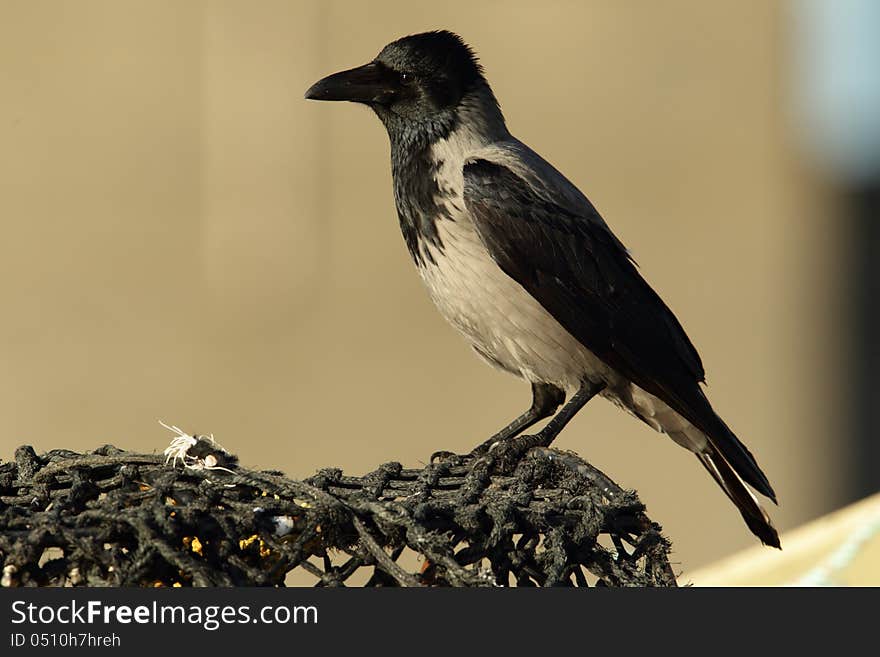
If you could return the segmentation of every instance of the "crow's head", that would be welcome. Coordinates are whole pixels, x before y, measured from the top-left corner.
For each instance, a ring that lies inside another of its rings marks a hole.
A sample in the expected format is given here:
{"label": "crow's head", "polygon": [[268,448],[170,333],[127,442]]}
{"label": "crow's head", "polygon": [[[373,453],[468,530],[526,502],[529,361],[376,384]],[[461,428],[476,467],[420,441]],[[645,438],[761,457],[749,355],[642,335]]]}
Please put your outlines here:
{"label": "crow's head", "polygon": [[349,101],[367,104],[381,117],[386,126],[430,123],[452,116],[465,97],[484,96],[491,104],[495,102],[473,50],[457,35],[448,31],[434,31],[404,37],[385,46],[374,60],[362,66],[331,75],[315,83],[305,94],[306,99]]}

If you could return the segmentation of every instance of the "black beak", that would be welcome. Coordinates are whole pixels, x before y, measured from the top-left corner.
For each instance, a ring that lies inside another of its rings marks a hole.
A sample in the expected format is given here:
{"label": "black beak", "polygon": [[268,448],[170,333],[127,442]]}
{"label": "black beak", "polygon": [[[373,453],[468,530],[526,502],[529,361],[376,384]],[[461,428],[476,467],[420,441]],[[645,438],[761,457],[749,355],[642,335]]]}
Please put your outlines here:
{"label": "black beak", "polygon": [[397,91],[398,80],[396,75],[386,67],[374,62],[359,67],[333,74],[318,81],[307,90],[305,94],[306,99],[329,101],[349,101],[367,103],[386,103],[393,99]]}

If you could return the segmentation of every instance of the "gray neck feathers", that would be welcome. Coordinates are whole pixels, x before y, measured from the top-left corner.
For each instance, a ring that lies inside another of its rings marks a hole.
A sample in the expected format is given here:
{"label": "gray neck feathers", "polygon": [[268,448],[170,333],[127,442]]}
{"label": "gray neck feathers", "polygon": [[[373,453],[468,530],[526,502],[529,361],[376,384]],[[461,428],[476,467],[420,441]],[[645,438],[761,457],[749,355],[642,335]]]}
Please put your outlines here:
{"label": "gray neck feathers", "polygon": [[455,108],[443,110],[421,122],[404,120],[388,111],[376,112],[387,128],[391,144],[391,158],[395,200],[402,232],[412,258],[420,266],[435,260],[425,245],[429,244],[442,253],[443,245],[435,224],[442,218],[453,220],[444,202],[449,194],[448,190],[441,190],[437,177],[444,163],[432,155],[432,147],[441,140],[453,138],[459,134],[475,147],[484,146],[509,137],[501,110],[488,84],[482,81],[474,89],[466,94]]}

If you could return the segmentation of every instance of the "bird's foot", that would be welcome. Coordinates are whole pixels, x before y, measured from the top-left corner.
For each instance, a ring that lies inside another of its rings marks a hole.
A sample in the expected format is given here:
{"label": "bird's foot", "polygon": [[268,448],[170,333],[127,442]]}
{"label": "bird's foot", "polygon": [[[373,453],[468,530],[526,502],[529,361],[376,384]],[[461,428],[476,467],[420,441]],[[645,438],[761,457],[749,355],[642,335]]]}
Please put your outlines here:
{"label": "bird's foot", "polygon": [[553,440],[542,432],[534,434],[522,434],[511,437],[501,437],[495,436],[485,441],[466,454],[460,455],[450,451],[436,451],[431,456],[429,462],[434,463],[451,459],[459,461],[472,462],[482,459],[488,460],[495,466],[504,469],[514,466],[520,461],[526,452],[535,447],[547,447]]}
{"label": "bird's foot", "polygon": [[445,450],[440,450],[432,453],[429,459],[429,463],[432,464],[442,461],[455,458],[461,458],[461,456],[454,452]]}
{"label": "bird's foot", "polygon": [[472,459],[480,458],[485,455],[496,446],[506,442],[505,440],[494,437],[485,441],[471,450],[471,451],[467,456]]}
{"label": "bird's foot", "polygon": [[473,449],[466,457],[476,459],[484,456],[503,445],[515,440],[519,437],[524,437],[516,434],[510,434],[505,431],[501,431],[483,442]]}
{"label": "bird's foot", "polygon": [[521,461],[525,454],[532,449],[546,444],[545,438],[540,432],[536,434],[523,434],[504,440],[497,441],[488,446],[484,445],[479,446],[477,450],[485,447],[485,451],[479,455],[490,461],[495,470],[504,472],[513,469]]}
{"label": "bird's foot", "polygon": [[484,456],[492,449],[496,446],[509,441],[511,439],[500,438],[494,436],[476,447],[466,454],[459,454],[455,452],[444,450],[437,451],[430,455],[429,463],[434,463],[450,459],[454,459],[468,461],[472,461],[480,458]]}

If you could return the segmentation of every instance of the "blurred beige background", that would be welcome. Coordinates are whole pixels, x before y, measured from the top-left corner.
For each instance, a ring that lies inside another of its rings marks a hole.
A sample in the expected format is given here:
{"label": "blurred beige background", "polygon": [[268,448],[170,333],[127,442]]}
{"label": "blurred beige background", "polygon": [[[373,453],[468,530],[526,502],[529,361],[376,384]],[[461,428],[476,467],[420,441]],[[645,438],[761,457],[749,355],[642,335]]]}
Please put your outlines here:
{"label": "blurred beige background", "polygon": [[[784,530],[839,505],[847,456],[840,428],[838,260],[845,256],[835,237],[830,197],[798,163],[784,114],[786,14],[782,5],[760,0],[639,2],[340,1],[0,0],[0,296],[4,305],[0,333],[0,458],[10,458],[15,447],[91,449],[108,441],[130,450],[161,451],[170,438],[157,419],[214,437],[248,464],[304,476],[329,464],[360,474],[389,459],[416,466],[437,449],[467,450],[528,406],[529,386],[483,365],[433,309],[399,235],[390,184],[387,137],[377,119],[363,106],[304,102],[301,94],[320,76],[370,60],[386,42],[405,34],[441,27],[456,30],[477,48],[514,133],[554,163],[589,195],[682,321],[704,358],[714,405],[756,454],[782,501],[772,516]],[[580,453],[640,495],[673,540],[683,573],[755,542],[734,509],[691,455],[601,400],[579,415],[557,443]]]}

